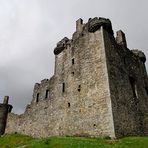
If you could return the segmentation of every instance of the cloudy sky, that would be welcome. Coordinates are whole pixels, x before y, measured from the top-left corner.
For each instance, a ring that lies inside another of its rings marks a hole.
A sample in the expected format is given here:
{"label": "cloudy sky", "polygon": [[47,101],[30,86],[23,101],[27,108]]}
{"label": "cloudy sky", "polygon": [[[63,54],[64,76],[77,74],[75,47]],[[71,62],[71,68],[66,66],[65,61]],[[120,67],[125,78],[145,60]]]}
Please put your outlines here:
{"label": "cloudy sky", "polygon": [[22,113],[26,105],[31,102],[33,87],[35,82],[40,82],[40,80],[45,78],[49,78],[53,75],[54,67],[54,59],[53,50],[57,42],[61,39],[66,36],[70,38],[72,34],[75,30],[75,22],[78,18],[82,18],[86,22],[88,18],[92,18],[98,16],[106,17],[111,19],[114,31],[121,29],[125,32],[127,39],[128,47],[131,49],[135,48],[142,49],[148,58],[148,15],[148,4],[147,0],[0,0],[0,102],[2,102],[4,95],[10,95],[10,102],[13,106],[13,112],[18,113]]}

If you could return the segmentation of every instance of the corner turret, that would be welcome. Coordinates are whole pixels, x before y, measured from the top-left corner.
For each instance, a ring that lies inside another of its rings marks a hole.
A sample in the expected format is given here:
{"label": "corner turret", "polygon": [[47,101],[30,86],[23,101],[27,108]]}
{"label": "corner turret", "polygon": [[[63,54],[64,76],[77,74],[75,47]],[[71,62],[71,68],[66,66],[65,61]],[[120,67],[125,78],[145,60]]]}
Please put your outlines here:
{"label": "corner turret", "polygon": [[136,54],[137,58],[138,56],[140,60],[144,63],[146,62],[146,57],[144,53],[140,50],[136,49],[132,49],[134,50],[131,50],[135,56]]}
{"label": "corner turret", "polygon": [[54,54],[57,55],[63,51],[66,45],[66,43],[70,40],[66,37],[64,37],[61,41],[57,43],[57,46],[54,50]]}
{"label": "corner turret", "polygon": [[89,19],[88,26],[88,31],[92,33],[96,31],[102,26],[103,26],[103,27],[106,31],[112,35],[113,35],[112,25],[110,20],[105,18],[99,17],[100,18],[96,17],[92,19]]}
{"label": "corner turret", "polygon": [[117,33],[116,40],[117,44],[121,45],[122,46],[127,48],[126,38],[124,32],[121,30],[117,31],[116,35]]}
{"label": "corner turret", "polygon": [[83,20],[81,18],[77,20],[76,23],[76,32],[81,32],[83,28]]}

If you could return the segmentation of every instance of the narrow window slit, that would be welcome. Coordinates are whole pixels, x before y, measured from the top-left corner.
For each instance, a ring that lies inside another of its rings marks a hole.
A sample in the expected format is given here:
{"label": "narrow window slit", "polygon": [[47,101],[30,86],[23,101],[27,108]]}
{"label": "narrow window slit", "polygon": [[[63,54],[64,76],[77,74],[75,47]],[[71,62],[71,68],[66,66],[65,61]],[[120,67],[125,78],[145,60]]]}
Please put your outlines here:
{"label": "narrow window slit", "polygon": [[137,88],[135,79],[133,77],[129,77],[130,82],[133,94],[133,97],[138,97],[137,92]]}
{"label": "narrow window slit", "polygon": [[46,90],[45,98],[47,99],[49,96],[49,90]]}
{"label": "narrow window slit", "polygon": [[68,108],[70,108],[70,103],[68,101]]}
{"label": "narrow window slit", "polygon": [[39,95],[41,94],[37,93],[36,100],[37,104],[39,101]]}
{"label": "narrow window slit", "polygon": [[74,72],[70,73],[74,76]]}
{"label": "narrow window slit", "polygon": [[78,86],[78,90],[80,93],[81,89],[81,85]]}
{"label": "narrow window slit", "polygon": [[92,125],[95,127],[96,127],[96,124]]}
{"label": "narrow window slit", "polygon": [[75,63],[74,57],[72,60],[72,65],[76,64]]}
{"label": "narrow window slit", "polygon": [[65,83],[63,83],[62,86],[62,91],[64,94],[65,90]]}
{"label": "narrow window slit", "polygon": [[147,96],[148,94],[148,88],[146,86],[145,89]]}

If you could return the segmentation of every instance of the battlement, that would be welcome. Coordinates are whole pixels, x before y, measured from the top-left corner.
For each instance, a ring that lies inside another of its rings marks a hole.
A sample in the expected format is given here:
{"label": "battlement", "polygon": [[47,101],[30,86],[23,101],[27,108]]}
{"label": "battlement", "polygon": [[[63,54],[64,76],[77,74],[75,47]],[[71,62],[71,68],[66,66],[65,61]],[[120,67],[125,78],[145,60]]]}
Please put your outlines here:
{"label": "battlement", "polygon": [[66,37],[65,36],[62,40],[57,43],[57,46],[54,50],[54,54],[56,55],[63,51],[66,46],[66,43],[70,40]]}
{"label": "battlement", "polygon": [[118,44],[126,48],[127,48],[126,38],[124,32],[121,30],[120,30],[116,32],[117,36],[116,35],[116,40],[117,44]]}
{"label": "battlement", "polygon": [[105,18],[99,17],[100,18],[96,17],[92,19],[89,19],[88,24],[88,31],[92,33],[93,33],[98,30],[102,25],[103,27],[106,31],[112,35],[113,35],[112,25],[110,20]]}
{"label": "battlement", "polygon": [[146,61],[146,57],[144,53],[145,52],[141,52],[143,51],[136,49],[132,49],[134,50],[131,50],[134,55],[136,55],[144,64]]}
{"label": "battlement", "polygon": [[32,103],[38,103],[44,100],[46,100],[50,98],[51,98],[52,86],[54,82],[54,76],[49,79],[45,79],[41,80],[41,83],[37,83],[34,85],[33,98]]}
{"label": "battlement", "polygon": [[[67,48],[67,44],[71,44],[73,40],[74,41],[78,39],[88,33],[94,33],[101,28],[101,25],[112,37],[114,34],[112,29],[112,25],[110,20],[102,17],[96,17],[94,18],[89,18],[88,22],[87,23],[83,23],[83,20],[81,18],[76,21],[76,33],[75,31],[71,40],[66,37],[64,37],[61,41],[60,40],[57,44],[56,48],[54,50],[54,54],[56,55],[60,54],[63,50]],[[118,44],[121,45],[121,44],[126,46],[126,42],[124,33],[122,31],[118,31],[117,34],[117,39],[116,39]]]}
{"label": "battlement", "polygon": [[84,24],[83,25],[83,20],[81,18],[77,20],[76,23],[76,32],[82,32]]}

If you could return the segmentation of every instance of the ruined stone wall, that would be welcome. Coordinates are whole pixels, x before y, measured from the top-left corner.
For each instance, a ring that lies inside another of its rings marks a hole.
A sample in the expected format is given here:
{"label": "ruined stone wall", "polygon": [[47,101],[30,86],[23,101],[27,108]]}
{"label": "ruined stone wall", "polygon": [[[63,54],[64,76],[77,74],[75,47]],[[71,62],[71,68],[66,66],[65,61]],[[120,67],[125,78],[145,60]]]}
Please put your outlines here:
{"label": "ruined stone wall", "polygon": [[[126,43],[122,39],[124,38],[124,34],[120,31],[120,36],[117,36],[117,38],[121,38],[119,44],[117,44],[114,37],[110,35],[105,31],[104,32],[104,37],[106,52],[107,60],[107,64],[109,76],[110,89],[112,101],[112,105],[114,121],[115,131],[117,137],[123,136],[126,135],[148,135],[147,130],[148,130],[144,124],[148,124],[148,123],[144,123],[145,121],[144,117],[147,112],[148,114],[148,108],[147,110],[148,102],[148,95],[147,91],[148,83],[147,75],[144,63],[145,59],[142,59],[137,56],[131,51],[126,47]],[[143,57],[144,58],[144,54]]]}
{"label": "ruined stone wall", "polygon": [[[33,99],[30,105],[28,105],[25,111],[25,113],[20,115],[12,114],[9,115],[8,120],[7,126],[6,133],[15,133],[15,132],[33,136],[34,137],[46,137],[52,135],[57,136],[55,135],[59,135],[59,131],[58,129],[60,122],[59,123],[61,111],[59,107],[61,103],[56,99],[54,99],[53,90],[54,92],[54,79],[50,79],[52,80],[44,80],[40,83],[42,84],[36,84],[34,90]],[[48,93],[51,94],[48,98],[45,98],[45,93],[47,89],[51,92]],[[38,101],[36,99],[36,95],[37,93],[41,93],[40,94]]]}

